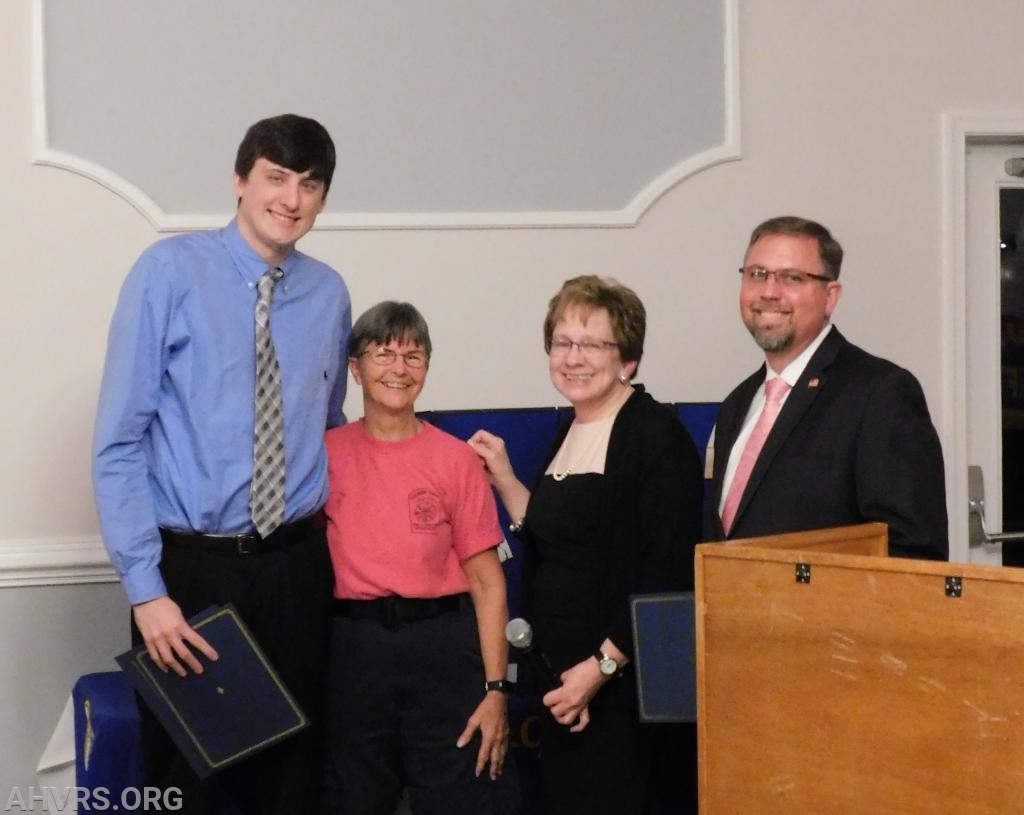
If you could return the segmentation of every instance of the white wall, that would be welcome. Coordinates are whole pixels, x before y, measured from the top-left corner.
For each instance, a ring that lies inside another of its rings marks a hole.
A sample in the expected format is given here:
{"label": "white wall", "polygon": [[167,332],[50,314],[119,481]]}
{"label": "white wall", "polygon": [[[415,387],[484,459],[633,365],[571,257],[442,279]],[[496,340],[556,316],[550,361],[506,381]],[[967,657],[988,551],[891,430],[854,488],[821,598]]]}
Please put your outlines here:
{"label": "white wall", "polygon": [[[649,308],[649,337],[641,377],[663,401],[718,400],[760,360],[736,314],[737,273],[749,228],[765,217],[791,212],[819,219],[832,228],[847,250],[845,292],[835,320],[849,338],[912,369],[921,379],[945,444],[951,443],[947,399],[952,384],[941,360],[949,342],[941,285],[943,262],[941,114],[947,111],[1021,111],[1024,107],[1019,78],[1024,76],[1024,4],[999,0],[856,3],[836,0],[740,0],[743,160],[715,167],[672,188],[632,230],[490,230],[316,232],[302,246],[344,271],[358,311],[387,296],[408,299],[420,306],[431,323],[437,352],[421,408],[543,405],[555,402],[540,345],[540,326],[546,301],[563,279],[584,272],[614,275],[636,288]],[[32,165],[31,0],[8,0],[0,13],[0,178],[6,314],[0,324],[9,394],[0,406],[5,455],[0,466],[0,552],[42,539],[98,535],[89,481],[89,437],[109,317],[120,282],[138,252],[158,236],[136,211],[105,189],[72,173]],[[29,720],[23,702],[28,698],[57,710],[75,675],[93,668],[77,649],[65,654],[63,642],[88,642],[108,650],[124,628],[123,611],[100,587],[72,589],[0,589],[0,635],[24,657],[17,672],[6,669],[0,682],[0,725]],[[27,785],[48,724],[34,714],[20,746],[0,757],[0,786]],[[65,603],[70,596],[83,607],[52,624],[42,616],[2,614],[4,608]],[[225,194],[229,194],[231,156],[223,156]]]}
{"label": "white wall", "polygon": [[0,728],[6,745],[0,759],[0,807],[8,801],[13,786],[20,786],[27,805],[29,785],[37,784],[35,770],[77,677],[88,673],[117,670],[113,657],[129,647],[129,610],[119,584],[78,586],[10,588],[0,590],[0,640],[3,644],[3,667],[0,671]]}

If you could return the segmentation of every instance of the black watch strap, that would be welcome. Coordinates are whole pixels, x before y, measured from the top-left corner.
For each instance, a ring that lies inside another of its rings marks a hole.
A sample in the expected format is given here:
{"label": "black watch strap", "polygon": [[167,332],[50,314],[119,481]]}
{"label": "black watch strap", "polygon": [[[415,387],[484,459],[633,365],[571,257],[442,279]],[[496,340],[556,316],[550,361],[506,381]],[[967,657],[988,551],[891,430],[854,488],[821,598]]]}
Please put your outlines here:
{"label": "black watch strap", "polygon": [[499,691],[507,694],[512,692],[512,683],[505,679],[498,679],[485,681],[485,692],[495,691]]}

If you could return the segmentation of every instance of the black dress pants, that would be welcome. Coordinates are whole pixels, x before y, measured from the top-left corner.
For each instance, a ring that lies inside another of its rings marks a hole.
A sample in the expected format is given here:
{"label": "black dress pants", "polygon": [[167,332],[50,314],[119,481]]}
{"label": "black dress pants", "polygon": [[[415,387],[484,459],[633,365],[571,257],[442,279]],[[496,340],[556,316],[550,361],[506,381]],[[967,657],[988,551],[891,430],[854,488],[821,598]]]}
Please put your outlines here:
{"label": "black dress pants", "polygon": [[[333,574],[323,528],[312,527],[289,545],[266,553],[248,554],[177,545],[165,537],[160,568],[169,593],[187,618],[214,604],[233,603],[291,692],[310,719],[313,726],[201,782],[150,712],[141,702],[143,756],[147,785],[181,790],[182,812],[203,815],[233,811],[248,815],[319,812],[322,791],[323,731]],[[133,621],[132,636],[136,645],[142,641]]]}
{"label": "black dress pants", "polygon": [[481,741],[479,731],[465,748],[455,744],[467,721],[484,696],[484,674],[475,615],[471,606],[427,619],[390,626],[374,620],[335,617],[332,635],[328,732],[327,794],[330,812],[340,815],[392,815],[403,791],[407,789],[412,815],[512,815],[519,811],[520,799],[514,761],[510,756],[498,781],[490,778],[488,767],[478,778],[473,771]]}

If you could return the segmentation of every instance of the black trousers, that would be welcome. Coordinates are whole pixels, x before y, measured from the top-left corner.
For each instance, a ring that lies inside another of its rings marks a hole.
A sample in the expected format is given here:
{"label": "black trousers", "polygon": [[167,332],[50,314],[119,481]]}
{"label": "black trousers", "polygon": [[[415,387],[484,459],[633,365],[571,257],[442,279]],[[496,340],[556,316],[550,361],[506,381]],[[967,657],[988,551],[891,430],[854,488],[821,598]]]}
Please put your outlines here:
{"label": "black trousers", "polygon": [[413,815],[507,815],[518,812],[520,799],[514,761],[509,756],[504,773],[496,782],[489,777],[489,766],[478,778],[473,773],[481,741],[479,733],[462,749],[455,744],[472,712],[484,697],[484,675],[475,615],[471,606],[431,618],[391,626],[372,619],[335,618],[332,635],[328,730],[328,758],[327,779],[329,811],[344,815],[392,815],[405,788]]}
{"label": "black trousers", "polygon": [[[243,814],[318,813],[321,800],[325,694],[333,573],[323,528],[311,527],[300,539],[283,548],[259,554],[244,554],[178,545],[165,538],[160,567],[169,594],[187,618],[214,604],[232,602],[313,724],[310,728],[201,782],[141,700],[143,755],[147,784],[162,788],[176,787],[181,791],[182,813],[218,813],[235,811]],[[142,639],[133,622],[132,637],[137,645]]]}

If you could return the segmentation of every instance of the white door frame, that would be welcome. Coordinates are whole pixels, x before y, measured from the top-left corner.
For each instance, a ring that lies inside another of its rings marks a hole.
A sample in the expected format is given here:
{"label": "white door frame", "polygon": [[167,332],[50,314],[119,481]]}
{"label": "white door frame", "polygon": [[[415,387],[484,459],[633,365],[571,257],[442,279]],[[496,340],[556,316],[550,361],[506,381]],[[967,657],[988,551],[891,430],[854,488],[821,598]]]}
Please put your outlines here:
{"label": "white door frame", "polygon": [[943,340],[941,344],[943,379],[943,428],[950,534],[950,560],[958,562],[968,561],[967,424],[968,420],[966,363],[967,345],[966,170],[966,153],[968,142],[975,139],[1024,137],[1024,112],[1000,113],[947,113],[942,115],[943,214]]}

